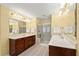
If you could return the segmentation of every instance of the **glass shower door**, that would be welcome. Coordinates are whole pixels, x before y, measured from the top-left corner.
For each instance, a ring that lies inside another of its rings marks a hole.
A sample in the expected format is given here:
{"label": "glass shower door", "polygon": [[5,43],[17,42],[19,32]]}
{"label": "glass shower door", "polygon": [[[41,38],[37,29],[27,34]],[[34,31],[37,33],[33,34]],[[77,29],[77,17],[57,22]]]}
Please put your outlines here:
{"label": "glass shower door", "polygon": [[50,28],[50,24],[45,24],[41,25],[38,25],[37,30],[38,37],[40,38],[40,43],[49,43],[49,42],[51,38],[51,33]]}

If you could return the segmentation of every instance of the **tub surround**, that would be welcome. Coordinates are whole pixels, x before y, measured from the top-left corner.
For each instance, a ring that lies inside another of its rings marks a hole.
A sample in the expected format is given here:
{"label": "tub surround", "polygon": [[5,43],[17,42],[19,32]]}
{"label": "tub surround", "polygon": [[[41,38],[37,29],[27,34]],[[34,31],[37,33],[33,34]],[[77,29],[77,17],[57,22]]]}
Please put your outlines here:
{"label": "tub surround", "polygon": [[69,36],[63,35],[53,35],[49,43],[49,45],[54,46],[56,46],[66,48],[72,49],[76,49],[76,42],[72,41],[74,40],[76,40],[68,37]]}
{"label": "tub surround", "polygon": [[[49,45],[49,56],[70,56],[74,55],[75,57],[76,53],[76,40],[75,38],[69,38],[72,36],[68,36],[63,34],[64,35],[53,35],[48,45]],[[73,41],[74,39],[75,41]]]}

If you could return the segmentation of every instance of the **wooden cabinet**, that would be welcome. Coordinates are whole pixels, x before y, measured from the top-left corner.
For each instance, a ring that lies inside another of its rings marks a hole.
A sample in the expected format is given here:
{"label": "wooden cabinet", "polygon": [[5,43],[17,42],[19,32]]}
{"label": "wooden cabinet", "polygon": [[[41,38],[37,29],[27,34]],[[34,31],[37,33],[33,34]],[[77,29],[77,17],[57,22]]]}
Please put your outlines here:
{"label": "wooden cabinet", "polygon": [[26,49],[30,47],[30,39],[26,38],[25,39],[25,47],[24,48]]}
{"label": "wooden cabinet", "polygon": [[36,44],[35,43],[35,37],[34,36],[30,36],[33,38],[30,38],[30,45]]}
{"label": "wooden cabinet", "polygon": [[16,54],[19,54],[24,51],[24,39],[22,38],[19,39],[14,42],[16,42],[15,45],[16,50]]}
{"label": "wooden cabinet", "polygon": [[14,56],[18,55],[23,52],[23,51],[27,49],[33,45],[35,44],[35,35],[27,37],[16,39],[11,39],[9,40],[10,50],[9,48],[10,55]]}
{"label": "wooden cabinet", "polygon": [[71,49],[59,47],[53,46],[49,46],[49,56],[76,56],[76,49]]}

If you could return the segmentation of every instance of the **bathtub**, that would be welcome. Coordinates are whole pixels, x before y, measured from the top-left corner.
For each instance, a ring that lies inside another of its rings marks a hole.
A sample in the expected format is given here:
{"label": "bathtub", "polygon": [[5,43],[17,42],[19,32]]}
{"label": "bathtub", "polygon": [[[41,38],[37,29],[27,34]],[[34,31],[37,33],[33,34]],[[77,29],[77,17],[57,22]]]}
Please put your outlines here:
{"label": "bathtub", "polygon": [[62,35],[57,34],[59,35],[56,34],[54,35],[52,35],[52,37],[49,43],[49,45],[61,47],[73,49],[76,49],[76,40],[75,36],[66,34],[60,34]]}
{"label": "bathtub", "polygon": [[58,35],[56,34],[57,35],[52,35],[52,37],[48,45],[49,45],[49,56],[76,56],[76,38],[73,36],[65,34]]}

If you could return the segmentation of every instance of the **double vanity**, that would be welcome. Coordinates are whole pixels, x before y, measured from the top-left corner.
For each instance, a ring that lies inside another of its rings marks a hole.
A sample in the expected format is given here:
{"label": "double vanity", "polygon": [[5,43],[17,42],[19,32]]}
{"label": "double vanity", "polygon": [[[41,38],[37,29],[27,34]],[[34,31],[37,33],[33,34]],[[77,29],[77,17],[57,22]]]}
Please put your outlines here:
{"label": "double vanity", "polygon": [[17,34],[13,35],[10,35],[9,38],[9,43],[10,47],[9,45],[10,49],[9,47],[9,53],[11,56],[15,56],[20,54],[21,53],[35,44],[36,36],[33,34]]}

